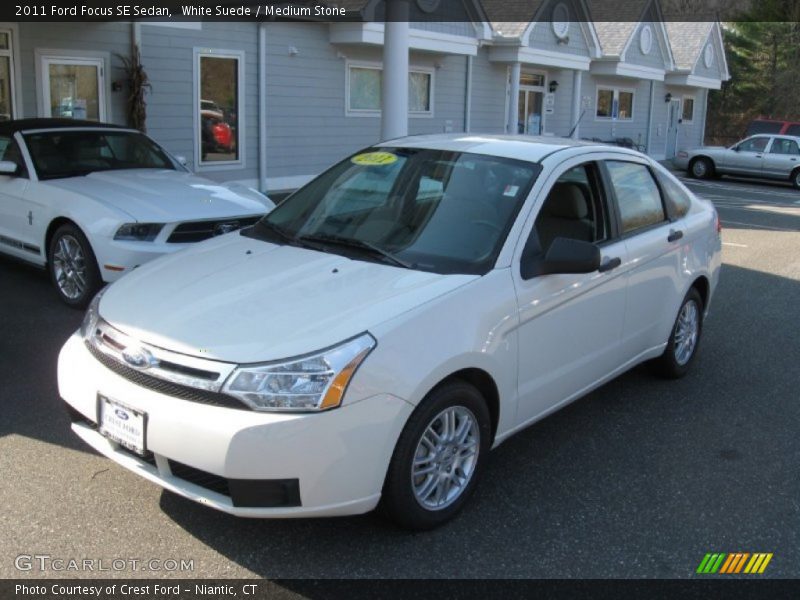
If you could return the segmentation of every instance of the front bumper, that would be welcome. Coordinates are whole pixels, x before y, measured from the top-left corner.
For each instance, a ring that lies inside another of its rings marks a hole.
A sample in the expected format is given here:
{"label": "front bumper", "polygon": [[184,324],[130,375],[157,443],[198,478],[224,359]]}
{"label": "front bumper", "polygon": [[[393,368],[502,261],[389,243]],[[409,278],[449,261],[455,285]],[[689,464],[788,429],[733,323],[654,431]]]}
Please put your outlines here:
{"label": "front bumper", "polygon": [[187,243],[146,242],[111,240],[95,249],[102,280],[107,283],[112,283],[125,274],[142,265],[161,256],[172,253],[192,245]]}
{"label": "front bumper", "polygon": [[[59,393],[72,410],[74,431],[94,449],[126,468],[182,496],[227,513],[245,517],[298,517],[358,514],[372,510],[378,503],[385,475],[397,439],[413,407],[401,399],[386,393],[327,412],[312,414],[265,413],[208,405],[169,396],[137,385],[106,368],[91,355],[77,333],[67,341],[59,356],[58,377]],[[96,429],[98,392],[147,414],[146,443],[148,454],[143,460],[100,434]],[[251,482],[245,506],[235,491],[243,482]],[[264,492],[270,506],[255,506],[259,490]],[[295,486],[298,497],[292,502]]]}

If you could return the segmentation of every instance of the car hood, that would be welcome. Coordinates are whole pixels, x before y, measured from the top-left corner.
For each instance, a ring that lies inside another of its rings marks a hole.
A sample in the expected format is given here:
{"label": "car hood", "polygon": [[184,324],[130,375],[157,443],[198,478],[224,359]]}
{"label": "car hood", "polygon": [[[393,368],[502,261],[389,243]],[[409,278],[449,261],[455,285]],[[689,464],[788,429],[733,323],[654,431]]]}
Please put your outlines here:
{"label": "car hood", "polygon": [[132,337],[156,346],[187,354],[238,363],[262,362],[302,355],[334,345],[451,291],[477,278],[473,275],[442,275],[369,262],[292,246],[281,246],[249,238],[235,232],[193,246],[140,267],[110,286],[100,301],[99,314],[113,326]]}
{"label": "car hood", "polygon": [[187,172],[155,169],[133,169],[96,172],[85,176],[45,181],[47,185],[85,196],[126,213],[139,222],[160,222],[164,223],[211,218],[228,217],[266,213],[275,206],[266,197],[244,186],[220,184]]}

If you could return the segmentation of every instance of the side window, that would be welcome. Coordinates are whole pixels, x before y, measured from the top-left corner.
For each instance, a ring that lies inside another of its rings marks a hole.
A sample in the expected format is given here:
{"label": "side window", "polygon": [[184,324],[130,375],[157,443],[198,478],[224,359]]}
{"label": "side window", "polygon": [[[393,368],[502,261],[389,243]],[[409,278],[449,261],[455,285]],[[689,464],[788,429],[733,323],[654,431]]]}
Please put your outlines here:
{"label": "side window", "polygon": [[665,220],[665,213],[659,190],[648,167],[641,164],[619,161],[607,161],[606,164],[619,209],[623,235],[627,233],[659,223]]}
{"label": "side window", "polygon": [[19,176],[27,177],[24,161],[22,157],[21,152],[17,143],[11,136],[0,136],[0,160],[12,162],[16,164],[20,169]]}
{"label": "side window", "polygon": [[738,147],[739,151],[746,152],[763,152],[766,148],[769,138],[765,137],[756,137],[743,141]]}
{"label": "side window", "polygon": [[796,155],[800,154],[800,150],[797,143],[793,140],[782,138],[775,138],[770,151],[771,154],[792,155]]}
{"label": "side window", "polygon": [[554,240],[559,237],[574,239],[594,243],[603,241],[609,238],[609,220],[604,200],[601,194],[597,169],[595,163],[589,163],[569,169],[560,176],[550,190],[538,214],[525,250],[526,254],[545,254]]}
{"label": "side window", "polygon": [[691,198],[686,190],[675,181],[671,176],[657,172],[657,178],[661,187],[664,196],[664,200],[670,205],[672,214],[677,218],[683,217],[688,211],[691,205]]}

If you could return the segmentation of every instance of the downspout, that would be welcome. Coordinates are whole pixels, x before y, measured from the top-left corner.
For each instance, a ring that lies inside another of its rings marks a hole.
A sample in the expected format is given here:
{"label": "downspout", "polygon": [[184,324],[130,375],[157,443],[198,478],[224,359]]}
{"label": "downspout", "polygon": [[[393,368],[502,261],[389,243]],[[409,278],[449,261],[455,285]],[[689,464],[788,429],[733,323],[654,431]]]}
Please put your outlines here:
{"label": "downspout", "polygon": [[655,91],[655,82],[650,79],[649,112],[648,110],[647,129],[645,143],[645,153],[649,155],[650,151],[654,105]]}
{"label": "downspout", "polygon": [[258,154],[259,158],[258,163],[259,191],[266,194],[267,190],[267,144],[266,83],[267,79],[266,74],[266,27],[265,23],[260,23],[258,35],[258,99],[259,105],[258,116]]}
{"label": "downspout", "polygon": [[471,104],[472,82],[473,58],[471,55],[467,55],[466,60],[466,72],[465,95],[464,118],[464,132],[469,134],[471,126]]}
{"label": "downspout", "polygon": [[705,146],[705,135],[707,118],[708,104],[708,100],[709,90],[705,89],[703,92],[704,101],[703,104],[703,117],[701,125],[701,130],[699,142],[699,146]]}

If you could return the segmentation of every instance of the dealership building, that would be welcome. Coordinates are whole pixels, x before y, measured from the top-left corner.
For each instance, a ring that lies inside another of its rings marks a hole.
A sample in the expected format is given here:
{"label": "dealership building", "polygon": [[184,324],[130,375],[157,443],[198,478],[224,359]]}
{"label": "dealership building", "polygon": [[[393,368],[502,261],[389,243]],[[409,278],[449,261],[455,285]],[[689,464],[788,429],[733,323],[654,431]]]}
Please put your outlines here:
{"label": "dealership building", "polygon": [[[316,20],[128,22],[49,23],[25,22],[0,24],[0,115],[7,118],[60,116],[129,124],[130,64],[139,48],[141,65],[151,85],[146,97],[146,132],[200,174],[219,181],[240,181],[269,192],[295,189],[339,159],[394,133],[514,133],[614,141],[636,147],[657,159],[668,159],[679,151],[703,144],[708,93],[729,78],[720,25],[716,22],[665,22],[657,0],[631,0],[623,4],[589,0],[529,0],[521,4],[530,11],[526,21],[503,21],[506,3],[495,0],[390,0],[388,9],[382,0],[339,0],[326,3],[346,11],[349,21],[321,22]],[[386,10],[403,15],[406,22],[387,20]]]}

